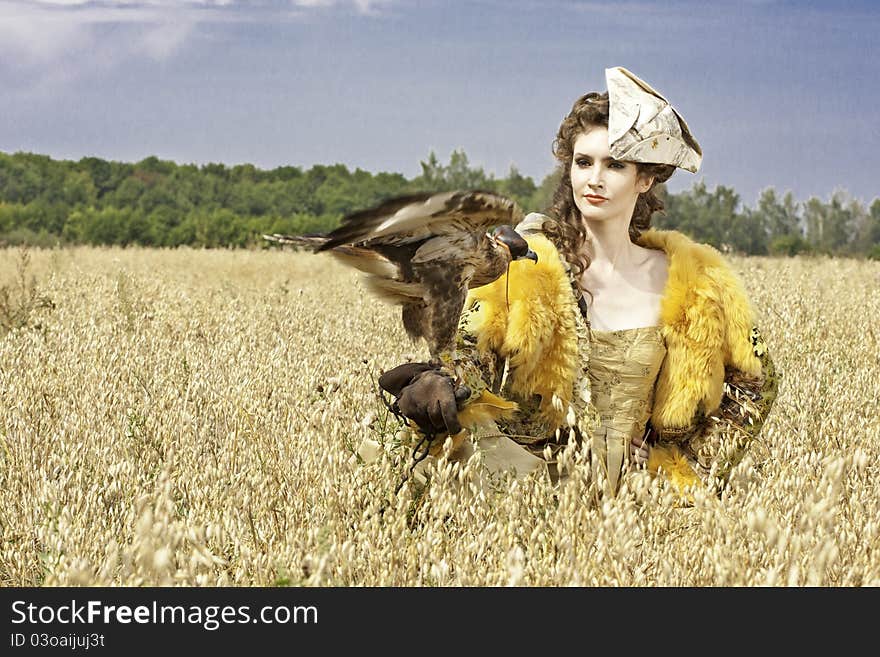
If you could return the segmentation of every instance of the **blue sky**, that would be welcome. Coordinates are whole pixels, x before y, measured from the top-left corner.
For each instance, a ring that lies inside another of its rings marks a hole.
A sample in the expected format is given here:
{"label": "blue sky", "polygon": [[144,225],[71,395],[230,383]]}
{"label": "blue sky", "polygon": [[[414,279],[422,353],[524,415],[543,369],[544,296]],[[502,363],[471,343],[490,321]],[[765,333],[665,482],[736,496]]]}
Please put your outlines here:
{"label": "blue sky", "polygon": [[673,192],[689,188],[696,181],[733,187],[751,207],[763,188],[792,192],[799,201],[843,189],[867,204],[880,195],[880,46],[880,2],[750,1],[702,2],[484,0],[469,2],[424,0],[0,0],[0,152],[31,151],[69,160],[91,155],[132,162],[152,155],[182,163],[252,163],[261,167],[342,163],[374,172],[393,171],[412,177],[432,149],[444,163],[453,149],[464,149],[472,164],[503,178],[512,164],[538,182],[555,166],[549,149],[559,123],[581,93],[604,89],[604,68],[626,66],[665,95],[685,118],[704,151],[703,167],[696,175],[679,170],[668,183]]}

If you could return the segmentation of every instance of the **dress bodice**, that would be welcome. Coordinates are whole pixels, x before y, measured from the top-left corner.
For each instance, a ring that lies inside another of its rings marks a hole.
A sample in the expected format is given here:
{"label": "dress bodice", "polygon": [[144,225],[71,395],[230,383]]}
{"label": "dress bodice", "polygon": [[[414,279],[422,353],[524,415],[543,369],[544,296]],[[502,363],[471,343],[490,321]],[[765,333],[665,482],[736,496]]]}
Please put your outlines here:
{"label": "dress bodice", "polygon": [[593,403],[599,415],[600,426],[594,436],[593,448],[601,462],[607,463],[609,484],[616,489],[618,473],[628,455],[630,439],[643,434],[652,410],[655,384],[661,366],[666,354],[666,347],[659,326],[650,326],[623,330],[605,331],[590,330],[589,374]]}

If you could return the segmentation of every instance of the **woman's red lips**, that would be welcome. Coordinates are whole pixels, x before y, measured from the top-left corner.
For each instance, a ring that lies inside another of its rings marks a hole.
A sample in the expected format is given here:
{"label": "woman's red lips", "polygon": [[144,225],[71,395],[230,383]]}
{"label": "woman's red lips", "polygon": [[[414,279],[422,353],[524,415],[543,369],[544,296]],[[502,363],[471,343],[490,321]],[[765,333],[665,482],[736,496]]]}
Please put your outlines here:
{"label": "woman's red lips", "polygon": [[595,202],[603,201],[607,200],[607,198],[603,196],[599,195],[589,194],[584,196],[588,201]]}

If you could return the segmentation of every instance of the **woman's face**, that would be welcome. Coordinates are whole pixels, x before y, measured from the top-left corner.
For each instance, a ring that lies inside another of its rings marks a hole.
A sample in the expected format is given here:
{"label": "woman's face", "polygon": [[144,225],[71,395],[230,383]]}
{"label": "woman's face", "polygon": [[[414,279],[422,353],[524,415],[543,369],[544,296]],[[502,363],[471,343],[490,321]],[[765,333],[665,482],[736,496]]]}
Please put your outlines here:
{"label": "woman's face", "polygon": [[650,188],[652,180],[640,176],[635,163],[615,160],[610,154],[608,146],[608,132],[606,127],[595,126],[580,134],[574,142],[572,163],[570,171],[574,202],[586,221],[606,221],[618,219],[629,224],[638,196]]}

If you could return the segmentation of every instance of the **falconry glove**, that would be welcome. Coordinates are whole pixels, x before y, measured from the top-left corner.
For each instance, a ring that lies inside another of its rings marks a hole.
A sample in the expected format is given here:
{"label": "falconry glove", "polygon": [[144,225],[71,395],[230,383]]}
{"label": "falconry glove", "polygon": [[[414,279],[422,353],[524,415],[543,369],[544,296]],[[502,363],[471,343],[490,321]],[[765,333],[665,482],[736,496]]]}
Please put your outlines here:
{"label": "falconry glove", "polygon": [[460,407],[470,396],[470,389],[465,385],[456,386],[453,378],[438,365],[421,362],[402,364],[381,375],[379,379],[379,386],[396,397],[396,407],[403,415],[417,424],[423,433],[433,437],[439,433],[453,435],[463,430],[458,418]]}

